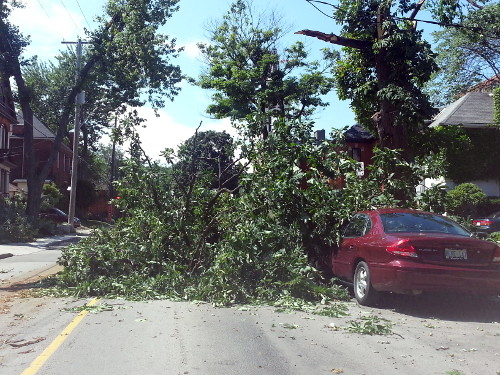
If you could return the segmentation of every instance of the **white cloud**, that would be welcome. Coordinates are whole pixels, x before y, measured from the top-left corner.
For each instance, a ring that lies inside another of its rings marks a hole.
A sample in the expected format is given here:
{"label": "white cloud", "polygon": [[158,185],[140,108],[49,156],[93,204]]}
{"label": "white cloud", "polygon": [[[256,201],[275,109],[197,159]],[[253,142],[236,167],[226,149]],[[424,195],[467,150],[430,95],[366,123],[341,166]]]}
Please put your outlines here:
{"label": "white cloud", "polygon": [[193,42],[186,44],[183,46],[185,55],[189,57],[194,59],[198,59],[202,57],[201,56],[200,50],[196,44],[200,42]]}
{"label": "white cloud", "polygon": [[224,131],[229,134],[235,139],[238,135],[236,129],[233,127],[229,118],[225,118],[221,120],[211,120],[206,124],[202,124],[201,131],[211,130],[219,132],[223,132]]}
{"label": "white cloud", "polygon": [[[195,128],[178,122],[175,118],[168,114],[163,110],[158,111],[159,116],[156,116],[154,109],[143,107],[137,109],[139,116],[145,119],[146,128],[141,127],[137,130],[140,136],[143,149],[150,158],[157,160],[161,160],[160,153],[167,148],[171,148],[177,151],[178,146],[195,134]],[[203,123],[198,131],[203,131],[212,130],[221,132],[225,131],[236,138],[236,131],[231,125],[229,119],[211,120],[207,123]],[[102,143],[109,142],[109,137],[103,137]]]}
{"label": "white cloud", "polygon": [[14,9],[10,18],[13,24],[19,26],[21,33],[26,36],[30,35],[31,43],[26,52],[28,56],[37,55],[43,60],[50,59],[54,57],[60,50],[66,48],[60,43],[63,41],[76,41],[78,36],[84,37],[84,20],[81,14],[73,12],[59,2],[40,2],[31,0],[26,3],[24,8]]}
{"label": "white cloud", "polygon": [[193,128],[177,122],[174,118],[162,110],[157,111],[159,116],[155,115],[154,109],[143,107],[137,108],[138,114],[141,118],[145,119],[145,127],[141,127],[137,129],[142,143],[142,146],[147,155],[153,159],[159,159],[161,152],[167,148],[172,148],[175,150],[179,144],[186,140],[194,134]]}

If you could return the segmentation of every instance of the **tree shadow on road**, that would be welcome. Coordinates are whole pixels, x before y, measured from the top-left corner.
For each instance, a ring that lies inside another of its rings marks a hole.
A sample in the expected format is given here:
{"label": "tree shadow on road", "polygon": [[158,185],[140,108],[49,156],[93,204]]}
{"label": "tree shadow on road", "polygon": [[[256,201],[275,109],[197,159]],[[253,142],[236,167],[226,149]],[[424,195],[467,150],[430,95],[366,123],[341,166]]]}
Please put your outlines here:
{"label": "tree shadow on road", "polygon": [[27,280],[12,283],[6,286],[0,287],[0,293],[3,292],[15,293],[29,291],[38,290],[48,288],[55,286],[55,279],[52,277],[46,277],[44,278],[39,278],[36,280],[32,280],[35,278],[31,278]]}
{"label": "tree shadow on road", "polygon": [[465,295],[447,294],[424,294],[416,296],[402,295],[387,293],[381,299],[377,307],[384,309],[390,309],[398,313],[426,319],[435,319],[455,321],[474,322],[490,323],[493,322],[500,322],[500,297],[469,296]]}

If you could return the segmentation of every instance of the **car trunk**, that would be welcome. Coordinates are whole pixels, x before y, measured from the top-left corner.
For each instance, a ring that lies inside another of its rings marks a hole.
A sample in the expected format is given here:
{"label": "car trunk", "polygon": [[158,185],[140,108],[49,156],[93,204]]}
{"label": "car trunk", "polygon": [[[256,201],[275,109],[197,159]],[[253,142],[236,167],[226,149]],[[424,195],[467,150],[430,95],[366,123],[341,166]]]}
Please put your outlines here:
{"label": "car trunk", "polygon": [[440,264],[454,266],[487,266],[491,265],[496,245],[492,243],[484,242],[480,242],[475,239],[466,237],[445,235],[435,235],[431,238],[416,235],[407,237],[415,249],[419,259],[425,263]]}

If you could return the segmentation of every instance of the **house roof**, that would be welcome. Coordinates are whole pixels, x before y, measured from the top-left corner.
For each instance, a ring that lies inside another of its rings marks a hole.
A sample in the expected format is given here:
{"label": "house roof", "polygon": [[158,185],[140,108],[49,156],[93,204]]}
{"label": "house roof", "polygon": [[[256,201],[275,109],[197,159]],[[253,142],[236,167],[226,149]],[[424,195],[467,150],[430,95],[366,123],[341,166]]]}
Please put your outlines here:
{"label": "house roof", "polygon": [[[33,117],[33,138],[36,139],[55,139],[55,134],[39,120],[34,116]],[[24,118],[20,115],[17,116],[18,124],[25,126],[24,125]]]}
{"label": "house roof", "polygon": [[479,92],[468,92],[468,93],[441,111],[434,119],[430,126],[431,127],[435,127],[441,125],[460,125],[469,128],[481,128],[489,126],[493,123],[493,96],[491,93]]}
{"label": "house roof", "polygon": [[500,75],[496,75],[496,76],[491,77],[488,79],[479,83],[467,90],[467,92],[491,92],[494,88],[499,86],[500,84]]}
{"label": "house roof", "polygon": [[370,133],[370,132],[360,125],[356,124],[352,126],[344,133],[346,142],[361,143],[367,143],[371,142],[376,141],[377,138]]}
{"label": "house roof", "polygon": [[[56,137],[54,133],[44,124],[33,115],[33,139],[40,140],[49,140],[54,142]],[[24,126],[24,118],[20,115],[18,115],[17,118],[18,125]],[[72,149],[63,142],[60,146],[61,148],[66,150],[72,153]],[[22,134],[18,135],[12,135],[11,138],[23,138]]]}

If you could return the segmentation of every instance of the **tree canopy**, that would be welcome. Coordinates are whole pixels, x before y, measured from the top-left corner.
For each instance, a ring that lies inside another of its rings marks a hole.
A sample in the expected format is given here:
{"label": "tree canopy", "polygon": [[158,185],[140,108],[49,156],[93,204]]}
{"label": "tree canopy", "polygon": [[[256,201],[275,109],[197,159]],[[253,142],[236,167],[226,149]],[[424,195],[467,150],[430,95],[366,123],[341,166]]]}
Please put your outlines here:
{"label": "tree canopy", "polygon": [[244,0],[237,0],[231,6],[229,11],[218,21],[212,24],[210,31],[210,43],[199,45],[207,64],[207,70],[200,76],[199,83],[202,88],[216,90],[212,96],[213,102],[208,108],[207,112],[217,118],[229,117],[233,120],[254,120],[246,122],[251,135],[261,134],[264,138],[268,135],[271,117],[278,117],[291,120],[307,120],[317,107],[322,107],[328,105],[321,96],[328,93],[333,87],[333,78],[330,74],[338,54],[327,49],[323,49],[323,62],[307,61],[308,55],[302,43],[298,42],[290,46],[281,48],[281,39],[286,31],[279,17],[273,13],[266,16],[256,14],[251,2]]}
{"label": "tree canopy", "polygon": [[[175,40],[158,31],[178,8],[178,0],[129,0],[119,1],[109,0],[105,7],[105,14],[97,18],[98,26],[87,35],[89,44],[88,53],[75,84],[61,98],[61,106],[58,110],[56,140],[49,159],[40,173],[35,175],[36,160],[32,145],[33,141],[32,126],[25,127],[25,146],[27,162],[28,198],[27,213],[34,218],[40,206],[40,194],[42,186],[57,155],[57,151],[66,133],[76,97],[92,74],[101,78],[99,84],[107,86],[113,94],[118,93],[123,104],[134,105],[142,103],[143,94],[154,108],[162,107],[166,99],[173,99],[179,90],[177,84],[181,79],[180,68],[172,64],[171,60],[178,52]],[[0,33],[4,36],[0,42],[0,70],[4,76],[14,78],[17,86],[18,96],[25,123],[32,124],[33,112],[32,106],[33,99],[32,92],[24,77],[21,67],[27,63],[22,57],[24,48],[29,44],[16,27],[9,22],[10,6],[18,5],[16,1],[8,3],[2,1],[0,9]]]}
{"label": "tree canopy", "polygon": [[213,188],[226,188],[233,191],[237,186],[237,169],[234,155],[235,145],[231,136],[227,132],[206,131],[198,132],[180,145],[177,155],[179,159],[174,168],[179,172],[180,178],[186,179],[193,178],[193,175],[203,175],[207,180],[207,185]]}
{"label": "tree canopy", "polygon": [[437,63],[440,69],[429,83],[429,91],[435,105],[446,105],[456,100],[458,94],[463,93],[476,84],[489,78],[494,75],[500,76],[500,4],[496,3],[474,10],[467,14],[460,27],[447,28],[434,33],[434,39],[436,43]]}
{"label": "tree canopy", "polygon": [[433,108],[428,97],[423,91],[423,86],[437,69],[434,54],[429,43],[423,39],[421,30],[417,29],[417,16],[424,7],[433,14],[437,23],[449,24],[460,18],[466,8],[477,6],[476,2],[442,1],[360,1],[339,0],[337,5],[332,5],[332,18],[342,26],[340,35],[328,34],[320,31],[302,30],[297,33],[314,37],[343,47],[343,55],[336,68],[336,81],[340,99],[350,99],[359,122],[367,128],[376,130],[381,146],[403,150],[406,159],[411,160],[409,149],[409,137],[420,129],[424,121],[432,116]]}

